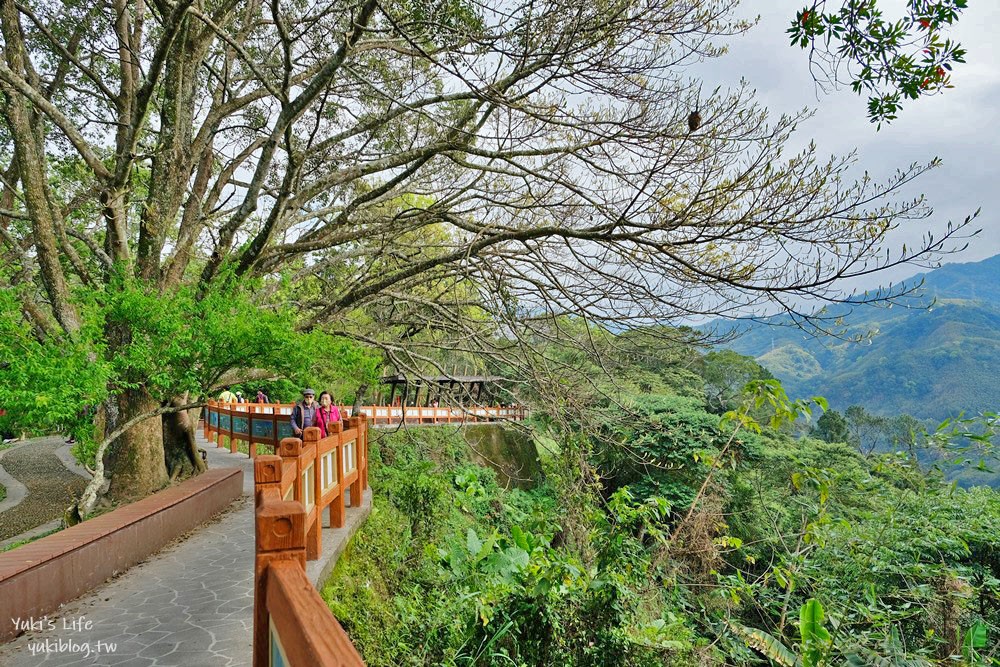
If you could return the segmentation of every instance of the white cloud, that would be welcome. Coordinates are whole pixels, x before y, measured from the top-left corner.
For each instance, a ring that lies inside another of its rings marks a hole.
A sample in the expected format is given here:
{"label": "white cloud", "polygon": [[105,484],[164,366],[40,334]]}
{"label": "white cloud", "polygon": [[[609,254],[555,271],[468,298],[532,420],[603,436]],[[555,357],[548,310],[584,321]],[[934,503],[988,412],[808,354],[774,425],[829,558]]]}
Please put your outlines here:
{"label": "white cloud", "polygon": [[[807,52],[790,45],[785,32],[796,11],[808,3],[803,0],[777,0],[765,3],[745,2],[739,13],[750,18],[761,11],[760,23],[745,36],[733,39],[729,55],[693,68],[692,74],[703,78],[705,89],[735,85],[743,76],[758,90],[759,99],[776,115],[809,107],[815,109],[815,117],[799,125],[796,149],[814,139],[820,154],[842,154],[858,149],[857,175],[869,171],[874,177],[888,177],[899,167],[940,157],[943,165],[923,177],[904,193],[907,197],[925,192],[936,213],[929,222],[904,226],[892,239],[898,244],[914,245],[928,228],[942,231],[949,220],[960,220],[978,208],[984,209],[979,221],[983,231],[966,252],[949,257],[945,261],[975,261],[1000,253],[1000,159],[1000,135],[997,110],[1000,105],[1000,71],[996,66],[1000,52],[992,32],[1000,22],[1000,2],[974,2],[962,16],[952,35],[968,50],[967,64],[956,66],[952,78],[955,87],[938,96],[907,102],[898,120],[879,131],[866,118],[866,97],[856,95],[847,87],[820,96],[809,73]],[[918,271],[905,269],[880,277],[881,282],[893,281]]]}

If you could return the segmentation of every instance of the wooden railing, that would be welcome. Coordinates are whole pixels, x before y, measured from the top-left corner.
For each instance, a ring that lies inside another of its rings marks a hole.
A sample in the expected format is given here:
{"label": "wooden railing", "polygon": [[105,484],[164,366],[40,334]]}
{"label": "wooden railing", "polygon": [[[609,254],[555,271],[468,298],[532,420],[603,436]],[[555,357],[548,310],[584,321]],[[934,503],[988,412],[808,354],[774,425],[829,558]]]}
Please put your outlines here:
{"label": "wooden railing", "polygon": [[363,406],[360,411],[376,424],[397,424],[404,422],[410,424],[433,424],[474,422],[521,421],[526,417],[526,411],[523,406],[513,407],[502,407],[490,406],[462,408],[458,407],[417,407],[387,406]]}
{"label": "wooden railing", "polygon": [[[239,441],[248,445],[251,458],[256,458],[256,445],[266,445],[276,452],[282,439],[293,436],[290,421],[294,404],[225,403],[210,400],[206,409],[206,418],[204,422],[204,438],[222,447],[222,439],[226,438],[230,451],[236,452]],[[359,412],[376,424],[383,425],[404,423],[411,424],[436,424],[474,422],[519,421],[526,417],[525,407],[438,407],[362,406]]]}
{"label": "wooden railing", "polygon": [[293,484],[284,473],[285,464],[279,456],[260,456],[255,463],[256,510],[255,519],[256,544],[254,597],[253,667],[289,666],[294,667],[323,667],[363,665],[363,661],[347,635],[305,574],[308,514],[301,502],[283,499],[283,488],[291,489]]}
{"label": "wooden railing", "polygon": [[360,417],[350,418],[345,430],[339,422],[327,438],[319,439],[319,428],[306,428],[303,439],[285,438],[279,442],[279,455],[261,455],[255,460],[255,531],[256,537],[253,656],[254,667],[274,665],[306,666],[363,665],[363,661],[347,635],[305,575],[305,561],[317,559],[321,552],[321,534],[324,509],[329,508],[329,523],[337,528],[344,525],[344,490],[350,488],[351,507],[361,506],[368,481],[368,422]]}
{"label": "wooden railing", "polygon": [[222,446],[222,439],[226,438],[230,451],[236,453],[238,442],[248,443],[251,458],[256,458],[256,445],[267,445],[276,453],[281,439],[294,436],[290,423],[293,404],[227,403],[209,400],[204,421],[204,438],[210,442],[216,442],[217,446]]}
{"label": "wooden railing", "polygon": [[[351,507],[361,507],[368,484],[368,419],[391,423],[441,423],[524,419],[525,413],[521,408],[438,408],[365,406],[361,416],[332,424],[327,438],[320,438],[320,428],[305,428],[302,439],[291,437],[290,417],[293,404],[222,403],[210,401],[206,411],[205,437],[221,446],[223,437],[227,437],[230,450],[235,453],[239,440],[249,443],[251,457],[255,458],[255,553],[253,667],[289,666],[294,667],[364,667],[362,658],[305,573],[305,561],[318,559],[322,552],[323,510],[328,510],[328,526],[343,527],[345,520],[345,496],[349,494]],[[277,454],[256,456],[257,444],[270,445]]]}

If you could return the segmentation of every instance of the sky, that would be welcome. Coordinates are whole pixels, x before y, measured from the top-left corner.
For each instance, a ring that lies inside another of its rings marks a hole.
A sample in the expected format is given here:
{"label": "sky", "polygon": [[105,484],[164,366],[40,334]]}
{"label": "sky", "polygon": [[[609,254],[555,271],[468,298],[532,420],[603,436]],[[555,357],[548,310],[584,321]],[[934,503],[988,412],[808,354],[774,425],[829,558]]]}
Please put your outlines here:
{"label": "sky", "polygon": [[[947,34],[967,49],[966,64],[956,66],[951,79],[955,87],[939,95],[907,102],[897,120],[879,130],[869,122],[866,109],[867,95],[856,95],[847,85],[828,93],[817,90],[809,72],[807,52],[790,46],[785,31],[798,10],[809,4],[804,0],[744,0],[737,14],[747,19],[760,15],[759,23],[746,35],[732,39],[728,55],[692,67],[691,75],[702,78],[704,90],[735,85],[743,77],[757,90],[759,100],[775,115],[795,112],[808,106],[816,115],[799,125],[795,142],[789,148],[800,149],[814,139],[820,155],[842,155],[857,149],[856,175],[860,177],[866,170],[877,180],[886,180],[898,168],[939,157],[943,163],[903,191],[908,198],[924,193],[935,212],[929,220],[905,222],[892,238],[895,247],[916,245],[927,228],[943,229],[949,220],[959,222],[979,208],[983,209],[972,227],[983,229],[964,252],[944,257],[942,262],[975,262],[1000,253],[1000,81],[1000,48],[995,41],[995,29],[1000,26],[1000,0],[970,0],[957,25]],[[868,288],[905,278],[924,270],[918,267],[905,267],[847,286]],[[888,9],[903,2],[884,2],[887,16],[898,17]]]}

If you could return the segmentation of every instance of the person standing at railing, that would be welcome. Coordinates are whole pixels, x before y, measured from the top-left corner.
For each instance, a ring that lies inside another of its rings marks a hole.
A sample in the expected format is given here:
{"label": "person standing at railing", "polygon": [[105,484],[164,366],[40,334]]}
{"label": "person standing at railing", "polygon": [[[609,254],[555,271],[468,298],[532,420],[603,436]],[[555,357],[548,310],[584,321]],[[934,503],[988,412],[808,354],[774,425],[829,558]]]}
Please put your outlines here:
{"label": "person standing at railing", "polygon": [[267,404],[271,402],[267,394],[262,389],[258,389],[256,396],[256,403],[261,404]]}
{"label": "person standing at railing", "polygon": [[316,424],[321,430],[321,438],[325,438],[332,432],[331,425],[342,420],[339,408],[333,404],[331,393],[324,391],[319,395],[319,407],[316,414]]}
{"label": "person standing at railing", "polygon": [[229,403],[236,402],[236,395],[227,387],[220,395],[220,399],[222,402]]}
{"label": "person standing at railing", "polygon": [[317,426],[316,421],[317,405],[315,401],[315,394],[314,390],[307,388],[302,391],[303,398],[301,402],[296,403],[292,411],[290,422],[291,427],[296,437],[302,437],[304,429],[313,426]]}
{"label": "person standing at railing", "polygon": [[236,399],[235,399],[237,403],[245,403],[247,402],[244,396],[243,395],[242,391],[237,391],[236,394]]}

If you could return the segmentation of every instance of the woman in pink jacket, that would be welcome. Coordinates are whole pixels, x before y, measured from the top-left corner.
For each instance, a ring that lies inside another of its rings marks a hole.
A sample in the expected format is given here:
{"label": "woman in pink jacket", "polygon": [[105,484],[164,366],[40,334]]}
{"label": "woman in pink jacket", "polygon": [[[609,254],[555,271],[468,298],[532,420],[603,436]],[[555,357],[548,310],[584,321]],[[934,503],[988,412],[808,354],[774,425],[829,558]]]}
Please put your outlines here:
{"label": "woman in pink jacket", "polygon": [[319,406],[317,410],[315,425],[321,429],[321,438],[325,438],[332,433],[332,424],[341,421],[341,415],[338,407],[333,404],[331,394],[326,391],[322,391],[319,397]]}

